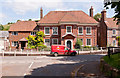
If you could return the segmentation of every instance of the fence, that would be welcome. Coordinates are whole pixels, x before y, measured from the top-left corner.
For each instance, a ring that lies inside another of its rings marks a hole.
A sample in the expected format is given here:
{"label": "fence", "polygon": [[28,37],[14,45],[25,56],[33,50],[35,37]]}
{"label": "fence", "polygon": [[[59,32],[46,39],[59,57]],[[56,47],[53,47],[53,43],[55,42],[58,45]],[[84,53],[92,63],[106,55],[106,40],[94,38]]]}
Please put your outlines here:
{"label": "fence", "polygon": [[108,56],[110,59],[110,55],[117,54],[115,53],[120,53],[120,47],[108,47]]}

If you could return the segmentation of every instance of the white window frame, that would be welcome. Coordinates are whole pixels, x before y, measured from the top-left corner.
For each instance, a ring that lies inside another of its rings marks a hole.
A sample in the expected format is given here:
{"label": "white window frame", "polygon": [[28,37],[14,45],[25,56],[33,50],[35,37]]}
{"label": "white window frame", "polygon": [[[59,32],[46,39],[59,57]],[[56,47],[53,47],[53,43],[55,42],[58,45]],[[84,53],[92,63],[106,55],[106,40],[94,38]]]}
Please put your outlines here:
{"label": "white window frame", "polygon": [[91,45],[87,45],[87,39],[86,40],[86,45],[88,46],[92,46],[92,40],[93,39],[88,38],[89,39],[90,39],[91,43]]}
{"label": "white window frame", "polygon": [[[93,27],[86,27],[86,35],[92,35],[92,31],[91,32],[92,28]],[[90,31],[91,33],[87,33],[87,28],[90,28]]]}
{"label": "white window frame", "polygon": [[36,35],[36,32],[30,32],[30,35]]}
{"label": "white window frame", "polygon": [[16,31],[14,31],[13,30],[12,35],[15,35],[14,33],[16,32],[17,34],[16,35],[18,35],[18,32]]}
{"label": "white window frame", "polygon": [[[50,45],[46,45],[45,39],[44,38],[44,42],[46,46],[50,46]],[[50,38],[49,40],[49,44],[50,44]]]}
{"label": "white window frame", "polygon": [[[72,26],[66,26],[66,34],[71,34],[72,32]],[[67,32],[67,27],[71,27],[71,32]]]}
{"label": "white window frame", "polygon": [[[50,27],[44,27],[44,34],[46,35],[50,35]],[[45,32],[45,28],[49,28],[49,34],[46,34]]]}
{"label": "white window frame", "polygon": [[[116,30],[115,29],[113,30],[112,29],[112,33],[115,34],[116,34]],[[115,30],[115,33],[113,33],[113,31]]]}
{"label": "white window frame", "polygon": [[[52,27],[52,34],[54,35],[58,35],[58,27]],[[57,34],[53,34],[53,28],[57,28]]]}
{"label": "white window frame", "polygon": [[[12,41],[12,46],[15,47],[18,45],[18,41]],[[17,42],[15,43],[15,42]],[[16,43],[17,43],[17,44]],[[16,45],[15,45],[16,44]]]}
{"label": "white window frame", "polygon": [[[83,35],[83,27],[78,27],[78,35]],[[82,33],[79,33],[79,28],[82,28]]]}
{"label": "white window frame", "polygon": [[[55,39],[57,38],[55,38],[53,39],[52,40],[52,45],[54,40]],[[57,40],[57,45],[58,43],[58,38]]]}

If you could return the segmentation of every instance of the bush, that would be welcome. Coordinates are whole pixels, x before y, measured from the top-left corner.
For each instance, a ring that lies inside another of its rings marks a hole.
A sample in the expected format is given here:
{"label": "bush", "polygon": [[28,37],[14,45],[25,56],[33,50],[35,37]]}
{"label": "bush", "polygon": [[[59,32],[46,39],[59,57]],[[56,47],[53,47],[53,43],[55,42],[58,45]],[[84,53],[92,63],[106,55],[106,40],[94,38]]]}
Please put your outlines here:
{"label": "bush", "polygon": [[51,51],[51,47],[46,47],[45,49],[44,47],[44,51]]}

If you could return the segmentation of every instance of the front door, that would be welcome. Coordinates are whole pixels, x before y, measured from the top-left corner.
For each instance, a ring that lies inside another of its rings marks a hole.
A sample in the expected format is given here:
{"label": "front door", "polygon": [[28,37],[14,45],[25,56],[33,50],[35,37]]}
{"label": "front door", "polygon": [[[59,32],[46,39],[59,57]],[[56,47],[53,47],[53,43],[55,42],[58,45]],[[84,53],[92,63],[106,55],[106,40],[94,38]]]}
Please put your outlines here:
{"label": "front door", "polygon": [[71,41],[67,41],[67,47],[71,49]]}
{"label": "front door", "polygon": [[27,42],[23,41],[21,43],[21,49],[24,49],[25,45],[25,43]]}

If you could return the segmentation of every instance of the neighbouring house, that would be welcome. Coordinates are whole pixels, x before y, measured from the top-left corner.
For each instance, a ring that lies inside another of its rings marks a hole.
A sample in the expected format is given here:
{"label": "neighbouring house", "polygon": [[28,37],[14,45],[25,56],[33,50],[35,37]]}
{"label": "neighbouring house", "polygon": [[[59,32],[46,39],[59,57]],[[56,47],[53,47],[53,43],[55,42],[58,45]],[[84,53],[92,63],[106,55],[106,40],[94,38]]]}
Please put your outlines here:
{"label": "neighbouring house", "polygon": [[37,30],[36,29],[36,25],[37,27],[36,22],[32,21],[20,21],[16,22],[16,23],[11,25],[9,31],[9,38],[10,46],[12,50],[17,49],[26,49],[27,47],[27,42],[28,44],[26,37],[28,37],[30,35],[35,35]]}
{"label": "neighbouring house", "polygon": [[115,24],[118,22],[116,20],[114,21],[113,22],[114,18],[107,18],[106,15],[106,10],[103,10],[101,13],[102,16],[100,20],[99,19],[100,23],[99,21],[98,34],[98,45],[101,47],[114,46],[118,46],[118,42],[116,38],[118,36],[120,36],[120,23],[119,25]]}
{"label": "neighbouring house", "polygon": [[12,25],[11,26],[9,30],[9,36],[10,44],[11,48],[17,48],[21,49],[24,48],[24,50],[27,46],[27,42],[26,37],[28,37],[28,35],[35,35],[35,32],[38,31],[43,31],[45,35],[44,39],[45,45],[50,46],[53,44],[56,45],[65,45],[72,49],[74,49],[77,38],[82,40],[83,46],[97,46],[97,29],[98,23],[93,17],[93,7],[91,7],[90,10],[90,16],[85,13],[86,12],[80,11],[51,11],[46,15],[43,18],[43,11],[41,7],[40,16],[40,21],[37,22],[37,23],[33,21],[20,21]]}
{"label": "neighbouring house", "polygon": [[41,11],[41,17],[40,21],[37,22],[37,23],[39,30],[39,31],[43,31],[45,35],[44,41],[45,43],[45,45],[50,46],[53,44],[55,45],[59,44],[61,45],[65,45],[70,48],[73,49],[75,48],[75,45],[77,38],[81,39],[81,40],[83,44],[83,46],[97,46],[97,29],[98,23],[93,17],[93,7],[91,7],[90,10],[90,16],[85,13],[86,12],[80,11],[51,11],[46,15],[43,17],[42,14],[42,8]]}
{"label": "neighbouring house", "polygon": [[0,31],[0,51],[5,50],[7,50],[9,47],[9,39],[8,41],[9,36],[9,32],[7,31]]}

